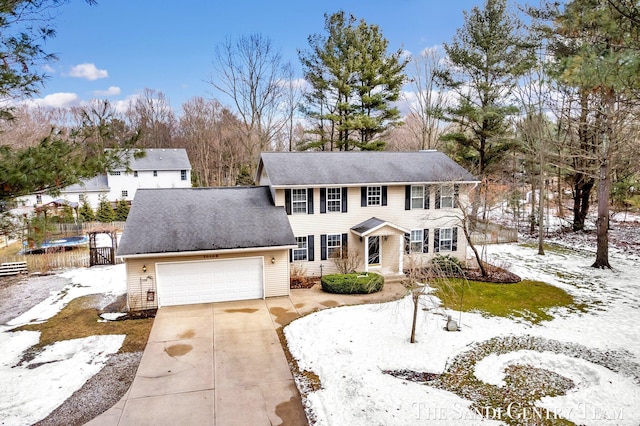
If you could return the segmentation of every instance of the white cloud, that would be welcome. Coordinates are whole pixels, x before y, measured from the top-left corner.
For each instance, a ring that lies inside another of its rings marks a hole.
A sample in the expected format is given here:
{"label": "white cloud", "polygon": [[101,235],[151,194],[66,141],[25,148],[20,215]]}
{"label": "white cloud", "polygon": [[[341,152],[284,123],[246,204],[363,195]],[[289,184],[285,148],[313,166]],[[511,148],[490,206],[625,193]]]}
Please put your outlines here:
{"label": "white cloud", "polygon": [[46,63],[43,67],[44,71],[50,74],[52,74],[56,73],[56,70],[54,68],[47,64]]}
{"label": "white cloud", "polygon": [[89,63],[84,63],[72,67],[68,75],[72,77],[83,78],[91,81],[95,80],[108,77],[108,73],[107,70],[101,70],[96,67],[95,64]]}
{"label": "white cloud", "polygon": [[97,90],[93,92],[94,95],[100,97],[104,97],[118,95],[121,93],[121,89],[119,87],[115,86],[111,86],[106,90]]}
{"label": "white cloud", "polygon": [[127,97],[127,98],[123,100],[119,100],[112,102],[111,103],[111,104],[118,113],[124,113],[129,109],[130,105],[136,101],[136,100],[141,96],[137,94],[135,95],[131,95]]}
{"label": "white cloud", "polygon": [[43,98],[32,99],[25,101],[25,104],[30,106],[37,107],[67,107],[80,105],[82,102],[79,96],[74,93],[69,93],[61,92],[48,95]]}

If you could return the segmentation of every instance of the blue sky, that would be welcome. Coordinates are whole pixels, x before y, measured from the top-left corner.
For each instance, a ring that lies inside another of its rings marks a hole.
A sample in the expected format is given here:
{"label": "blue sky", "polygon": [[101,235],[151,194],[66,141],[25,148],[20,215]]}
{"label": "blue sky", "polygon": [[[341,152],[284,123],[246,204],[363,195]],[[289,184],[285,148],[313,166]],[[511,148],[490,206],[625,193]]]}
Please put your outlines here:
{"label": "blue sky", "polygon": [[50,65],[48,80],[37,101],[52,106],[71,106],[95,98],[108,99],[115,104],[125,102],[148,88],[165,93],[175,111],[179,111],[183,102],[196,96],[208,98],[216,96],[212,86],[206,82],[212,75],[213,49],[227,38],[259,32],[268,38],[299,71],[297,49],[306,49],[308,35],[324,32],[324,14],[343,10],[380,27],[392,51],[401,48],[414,53],[450,40],[463,22],[463,11],[482,4],[482,0],[458,0],[438,1],[418,0],[298,1],[284,0],[251,2],[242,0],[220,2],[187,0],[167,3],[147,0],[99,0],[98,6],[90,6],[81,0],[75,0],[60,8],[55,21],[57,36],[46,44],[46,50],[59,55],[59,60]]}

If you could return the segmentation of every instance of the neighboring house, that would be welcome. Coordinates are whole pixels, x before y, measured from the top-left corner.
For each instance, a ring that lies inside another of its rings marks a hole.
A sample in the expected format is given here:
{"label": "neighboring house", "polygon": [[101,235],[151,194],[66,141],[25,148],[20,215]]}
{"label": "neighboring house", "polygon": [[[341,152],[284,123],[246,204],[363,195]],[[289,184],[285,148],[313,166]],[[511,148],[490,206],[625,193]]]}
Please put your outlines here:
{"label": "neighboring house", "polygon": [[146,156],[136,159],[131,155],[128,172],[125,167],[115,169],[107,174],[102,174],[78,184],[63,188],[58,196],[53,197],[44,192],[17,198],[26,206],[37,207],[61,198],[71,202],[82,203],[85,198],[94,210],[98,205],[100,196],[105,195],[108,200],[114,203],[122,199],[132,201],[137,190],[143,188],[191,188],[191,166],[185,149],[145,149]]}
{"label": "neighboring house", "polygon": [[478,180],[445,155],[436,151],[414,152],[350,152],[262,153],[256,175],[257,187],[210,188],[139,191],[134,201],[117,254],[126,261],[129,305],[132,310],[179,304],[201,303],[288,295],[290,266],[294,262],[300,263],[310,276],[336,272],[332,257],[349,254],[360,256],[359,271],[376,271],[388,276],[402,276],[409,258],[424,262],[437,253],[452,255],[465,261],[467,245],[461,230],[461,213],[457,206]]}

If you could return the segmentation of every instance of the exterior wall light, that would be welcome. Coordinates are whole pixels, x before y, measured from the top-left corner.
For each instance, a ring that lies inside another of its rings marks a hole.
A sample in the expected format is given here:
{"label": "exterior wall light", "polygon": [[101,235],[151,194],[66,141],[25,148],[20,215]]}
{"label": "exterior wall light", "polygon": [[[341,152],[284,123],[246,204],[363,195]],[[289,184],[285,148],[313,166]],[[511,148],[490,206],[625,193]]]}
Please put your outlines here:
{"label": "exterior wall light", "polygon": [[145,274],[147,272],[147,268],[146,265],[144,265],[142,266],[142,270]]}
{"label": "exterior wall light", "polygon": [[276,261],[275,257],[272,257],[271,259],[271,263],[274,264],[275,264],[275,260]]}

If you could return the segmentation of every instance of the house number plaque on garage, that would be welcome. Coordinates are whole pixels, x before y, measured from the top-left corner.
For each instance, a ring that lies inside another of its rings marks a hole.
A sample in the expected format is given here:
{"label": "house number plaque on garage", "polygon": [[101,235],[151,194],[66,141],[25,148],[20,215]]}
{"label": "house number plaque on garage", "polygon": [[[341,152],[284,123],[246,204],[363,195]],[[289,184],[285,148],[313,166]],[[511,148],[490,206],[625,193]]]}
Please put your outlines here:
{"label": "house number plaque on garage", "polygon": [[203,258],[206,259],[214,258],[218,258],[220,256],[217,254],[212,254],[208,255],[204,255]]}

